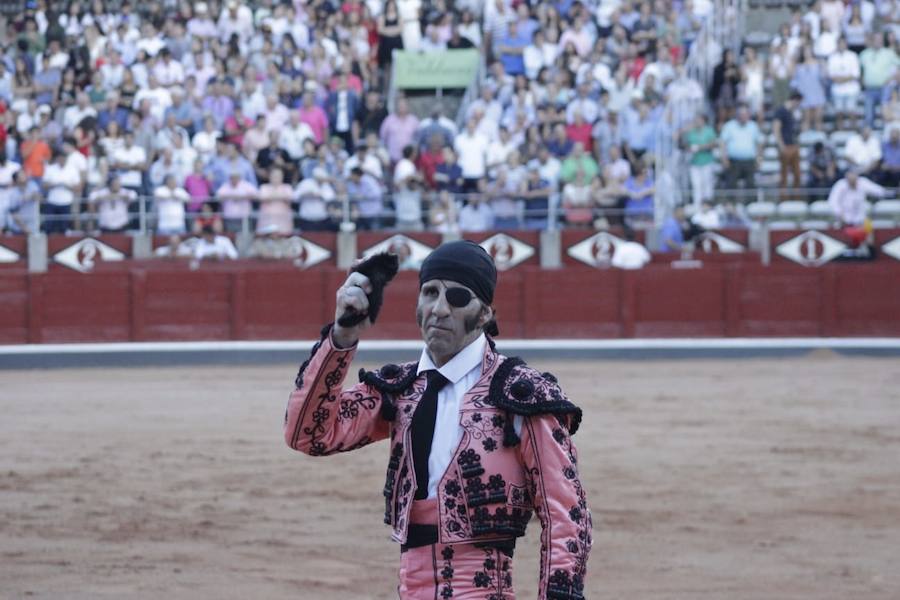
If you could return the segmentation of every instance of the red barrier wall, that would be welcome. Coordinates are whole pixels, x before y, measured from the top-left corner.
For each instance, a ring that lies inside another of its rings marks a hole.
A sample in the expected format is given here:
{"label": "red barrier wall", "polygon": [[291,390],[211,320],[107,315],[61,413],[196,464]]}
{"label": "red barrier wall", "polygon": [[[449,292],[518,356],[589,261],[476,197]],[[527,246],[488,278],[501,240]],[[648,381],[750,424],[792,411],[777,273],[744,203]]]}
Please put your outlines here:
{"label": "red barrier wall", "polygon": [[[900,336],[900,263],[830,264],[817,269],[784,264],[765,267],[736,258],[732,261],[708,262],[702,269],[676,270],[661,261],[636,272],[573,266],[554,271],[526,265],[501,274],[495,303],[502,336],[510,338],[558,337],[586,338],[706,336]],[[316,337],[321,325],[333,319],[334,293],[345,273],[333,267],[319,267],[304,271],[285,265],[247,261],[219,265],[205,264],[197,271],[178,261],[127,261],[107,264],[87,275],[55,268],[46,274],[28,274],[22,269],[7,269],[0,273],[0,343],[103,341],[270,339],[310,339]],[[413,318],[418,274],[403,271],[387,290],[385,304],[372,335],[383,339],[419,337]]]}

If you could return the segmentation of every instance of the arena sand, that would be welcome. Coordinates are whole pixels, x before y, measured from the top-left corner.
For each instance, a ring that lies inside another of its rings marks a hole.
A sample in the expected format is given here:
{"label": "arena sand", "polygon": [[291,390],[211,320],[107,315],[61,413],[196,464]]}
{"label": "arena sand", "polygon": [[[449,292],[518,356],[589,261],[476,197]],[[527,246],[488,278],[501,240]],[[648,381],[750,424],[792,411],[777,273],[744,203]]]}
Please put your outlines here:
{"label": "arena sand", "polygon": [[[349,455],[312,459],[287,449],[280,428],[296,366],[230,367],[0,371],[0,597],[87,599],[394,599],[398,551],[381,522],[386,445],[380,443]],[[539,369],[553,371],[586,415],[577,440],[595,526],[587,594],[590,599],[883,599],[900,597],[900,370],[897,359],[857,359],[822,354],[783,360],[534,362]],[[521,599],[535,598],[539,524],[533,520],[528,538],[519,544],[515,582]]]}

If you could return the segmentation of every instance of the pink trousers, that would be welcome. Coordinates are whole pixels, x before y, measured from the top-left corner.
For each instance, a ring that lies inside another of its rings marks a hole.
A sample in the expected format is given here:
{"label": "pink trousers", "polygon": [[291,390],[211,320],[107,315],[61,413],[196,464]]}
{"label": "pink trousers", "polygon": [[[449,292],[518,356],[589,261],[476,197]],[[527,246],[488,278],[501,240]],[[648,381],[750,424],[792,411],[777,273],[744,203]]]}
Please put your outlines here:
{"label": "pink trousers", "polygon": [[[478,547],[473,544],[460,544],[448,545],[437,543],[431,545],[408,549],[401,553],[398,594],[401,600],[515,600],[512,582],[512,557],[503,550],[492,547]],[[436,499],[413,502],[410,523],[423,524],[437,524],[437,510]]]}

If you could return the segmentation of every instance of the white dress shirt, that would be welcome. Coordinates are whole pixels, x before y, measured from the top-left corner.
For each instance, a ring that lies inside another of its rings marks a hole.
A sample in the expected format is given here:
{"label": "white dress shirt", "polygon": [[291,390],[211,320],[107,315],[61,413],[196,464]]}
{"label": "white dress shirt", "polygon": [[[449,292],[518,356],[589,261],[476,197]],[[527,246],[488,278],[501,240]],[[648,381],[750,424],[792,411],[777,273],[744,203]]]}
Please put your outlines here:
{"label": "white dress shirt", "polygon": [[[460,409],[465,395],[482,376],[481,367],[487,339],[483,333],[441,367],[437,369],[424,347],[419,361],[417,375],[429,370],[438,370],[449,382],[439,391],[437,401],[437,414],[428,467],[429,476],[428,489],[428,499],[437,495],[437,487],[459,445],[464,430],[460,424]],[[515,431],[520,435],[523,419],[517,415],[514,419]]]}
{"label": "white dress shirt", "polygon": [[834,215],[844,223],[852,225],[860,225],[866,220],[867,196],[885,197],[887,190],[881,186],[864,177],[858,177],[855,189],[851,188],[846,179],[839,180],[833,187],[829,195],[828,202]]}

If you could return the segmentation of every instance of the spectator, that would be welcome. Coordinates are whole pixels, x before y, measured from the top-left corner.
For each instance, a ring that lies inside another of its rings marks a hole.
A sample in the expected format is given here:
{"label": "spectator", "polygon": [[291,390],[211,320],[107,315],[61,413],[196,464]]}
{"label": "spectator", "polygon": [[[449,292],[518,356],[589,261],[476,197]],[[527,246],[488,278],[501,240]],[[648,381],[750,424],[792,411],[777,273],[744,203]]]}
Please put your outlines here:
{"label": "spectator", "polygon": [[24,168],[16,171],[13,178],[13,184],[10,189],[8,197],[9,205],[9,218],[7,226],[10,232],[14,234],[29,234],[37,232],[40,207],[42,195],[40,187],[36,181],[30,178]]}
{"label": "spectator", "polygon": [[900,64],[900,60],[893,48],[884,48],[884,33],[875,33],[870,36],[869,47],[862,51],[859,57],[860,64],[862,68],[865,105],[865,126],[873,127],[875,115],[875,107],[882,99],[884,87],[891,80]]}
{"label": "spectator", "polygon": [[840,221],[843,226],[861,226],[866,219],[868,206],[867,196],[883,197],[888,194],[888,190],[865,177],[861,176],[857,170],[851,169],[845,177],[836,182],[832,188],[828,198],[828,202],[835,217]]}
{"label": "spectator", "polygon": [[257,200],[259,190],[255,184],[242,177],[242,170],[234,169],[229,172],[228,180],[219,187],[216,192],[216,199],[221,204],[226,232],[239,232],[251,226],[249,222],[252,208],[252,202]]}
{"label": "spectator", "polygon": [[29,177],[40,180],[44,174],[47,162],[52,156],[52,152],[49,145],[40,136],[40,130],[36,125],[29,129],[27,138],[21,143],[20,152],[22,159],[22,167]]}
{"label": "spectator", "polygon": [[469,119],[464,131],[458,134],[454,142],[454,149],[456,156],[461,157],[460,166],[464,180],[463,191],[472,193],[478,189],[478,182],[486,175],[487,163],[487,149],[489,144],[487,138],[476,131],[477,123],[476,119]]}
{"label": "spectator", "polygon": [[143,178],[142,173],[147,167],[147,154],[144,148],[135,144],[135,137],[133,131],[126,131],[124,135],[124,144],[110,156],[110,168],[118,174],[123,186],[140,194],[143,187]]}
{"label": "spectator", "polygon": [[315,104],[315,97],[313,91],[307,89],[302,96],[302,104],[298,111],[300,117],[300,121],[307,124],[312,131],[316,144],[321,144],[325,139],[328,133],[328,117],[323,108]]}
{"label": "spectator", "polygon": [[655,187],[653,179],[647,172],[646,166],[639,162],[634,168],[633,175],[623,184],[627,194],[627,200],[625,206],[625,216],[631,221],[645,221],[652,218],[654,214],[654,203]]}
{"label": "spectator", "polygon": [[577,170],[574,181],[565,185],[562,192],[562,200],[563,214],[566,224],[571,226],[582,227],[590,225],[593,221],[593,206],[592,189],[585,177],[583,170]]}
{"label": "spectator", "polygon": [[42,185],[46,194],[46,201],[44,205],[45,223],[45,232],[50,233],[66,233],[71,227],[71,219],[76,190],[80,187],[81,181],[80,174],[71,167],[66,164],[66,154],[60,150],[55,150],[53,157],[53,161],[45,170],[42,181]]}
{"label": "spectator", "polygon": [[714,208],[710,202],[704,202],[690,219],[691,223],[705,230],[715,230],[721,228],[721,220],[718,211]]}
{"label": "spectator", "polygon": [[731,189],[735,188],[739,181],[743,181],[748,189],[754,187],[754,173],[760,161],[763,145],[763,137],[756,123],[749,120],[749,109],[742,104],[738,109],[738,118],[728,121],[722,129],[720,136],[720,153],[725,171],[725,186]]}
{"label": "spectator", "polygon": [[314,140],[314,135],[312,130],[308,124],[300,120],[300,113],[295,110],[290,112],[288,124],[277,133],[279,147],[287,153],[291,161],[296,163],[303,159],[306,154],[304,146],[307,140]]}
{"label": "spectator", "polygon": [[714,195],[715,173],[715,164],[716,160],[713,153],[717,143],[715,130],[711,127],[705,114],[699,113],[692,126],[684,135],[684,143],[691,154],[690,163],[690,175],[693,203],[696,209],[705,201],[711,201]]}
{"label": "spectator", "polygon": [[320,166],[312,170],[312,177],[307,178],[300,182],[295,190],[295,196],[299,204],[299,222],[301,231],[323,231],[328,229],[328,221],[329,217],[327,207],[328,203],[334,200],[336,196],[335,191],[329,181],[328,173],[324,167]]}
{"label": "spectator", "polygon": [[0,148],[0,233],[5,232],[8,227],[9,215],[12,204],[11,191],[15,178],[16,173],[21,170],[21,165],[16,162],[8,160],[4,151]]}
{"label": "spectator", "polygon": [[792,174],[793,188],[801,187],[800,149],[798,143],[799,132],[794,114],[802,100],[802,96],[795,90],[784,104],[776,109],[772,125],[773,135],[779,151],[780,169],[780,176],[779,185],[782,189],[787,187],[788,173]]}
{"label": "spectator", "polygon": [[396,103],[396,112],[387,116],[381,126],[380,131],[380,139],[387,149],[391,160],[397,162],[402,156],[402,148],[415,142],[415,134],[419,125],[419,119],[409,111],[408,99],[400,97]]}
{"label": "spectator", "polygon": [[330,131],[343,140],[345,149],[349,152],[353,150],[356,141],[359,137],[359,129],[358,116],[360,103],[358,95],[348,88],[348,77],[346,73],[342,73],[339,77],[337,89],[329,94],[326,104],[326,111],[328,115]]}
{"label": "spectator", "polygon": [[835,182],[837,178],[837,168],[833,153],[823,142],[819,141],[814,144],[812,152],[809,158],[809,170],[808,187],[813,188],[830,188]]}
{"label": "spectator", "polygon": [[848,118],[852,118],[855,114],[856,105],[860,92],[860,65],[858,56],[847,48],[846,38],[839,38],[837,45],[837,51],[828,57],[827,68],[827,74],[832,83],[831,88],[832,100],[835,110],[837,129],[842,130],[846,128]]}
{"label": "spectator", "polygon": [[377,30],[379,38],[378,54],[377,57],[379,67],[385,69],[392,61],[392,54],[393,50],[403,50],[403,40],[402,36],[403,26],[401,23],[396,0],[388,0],[385,4],[382,14],[378,18]]}
{"label": "spectator", "polygon": [[207,176],[203,172],[204,165],[202,160],[197,159],[194,163],[192,172],[184,179],[184,187],[191,199],[188,208],[189,212],[193,214],[199,211],[203,205],[212,195],[213,190],[211,182]]}
{"label": "spectator", "polygon": [[268,183],[271,170],[276,168],[280,170],[282,174],[282,182],[285,178],[290,182],[294,181],[297,175],[296,167],[290,156],[279,144],[280,135],[278,131],[269,131],[266,135],[268,139],[267,145],[256,154],[256,162],[254,171],[258,182]]}
{"label": "spectator", "polygon": [[559,174],[559,179],[565,182],[573,181],[578,170],[583,171],[585,177],[588,181],[598,174],[598,166],[593,157],[586,153],[583,147],[580,143],[576,143],[570,156],[565,159],[561,164]]}
{"label": "spectator", "polygon": [[721,62],[714,68],[710,93],[710,99],[717,112],[717,122],[721,124],[732,118],[738,97],[738,88],[740,81],[740,72],[731,49],[727,49],[723,52]]}
{"label": "spectator", "polygon": [[437,200],[433,203],[429,212],[429,221],[430,229],[438,233],[446,234],[459,232],[458,209],[456,202],[452,194],[448,190],[443,190],[437,194]]}
{"label": "spectator", "polygon": [[165,176],[164,184],[156,188],[154,192],[154,201],[157,218],[157,226],[156,231],[157,235],[180,236],[186,232],[185,215],[185,205],[191,200],[185,190],[178,187],[174,175]]}
{"label": "spectator", "polygon": [[549,223],[550,199],[552,192],[550,183],[542,177],[540,171],[536,169],[530,169],[521,193],[524,201],[524,226],[529,229],[546,229]]}
{"label": "spectator", "polygon": [[637,115],[630,119],[626,126],[624,141],[625,157],[634,165],[641,160],[646,153],[653,149],[657,132],[657,123],[650,113],[650,106],[645,102],[639,102]]}
{"label": "spectator", "polygon": [[702,229],[692,222],[685,218],[684,209],[680,206],[676,206],[671,213],[664,221],[660,231],[660,250],[664,252],[683,251],[686,244],[692,244],[694,239],[702,232]]}
{"label": "spectator", "polygon": [[350,178],[347,184],[347,191],[351,204],[355,205],[358,211],[357,228],[364,230],[371,230],[381,228],[384,209],[383,193],[378,181],[358,167],[351,171]]}
{"label": "spectator", "polygon": [[122,187],[120,178],[113,174],[109,179],[107,186],[94,191],[89,197],[89,208],[92,214],[96,215],[98,228],[105,233],[121,232],[127,229],[129,224],[129,207],[137,201],[137,195],[134,191]]}
{"label": "spectator", "polygon": [[823,131],[823,109],[826,98],[826,91],[824,85],[824,75],[820,65],[810,48],[804,47],[802,51],[802,61],[797,66],[791,83],[792,87],[802,95],[801,107],[803,111],[803,120],[802,129],[806,130],[812,127],[819,131]]}
{"label": "spectator", "polygon": [[872,133],[870,128],[864,127],[861,133],[854,133],[847,140],[845,144],[845,158],[853,169],[857,170],[860,175],[874,175],[882,158],[881,142]]}
{"label": "spectator", "polygon": [[258,235],[265,231],[285,236],[290,235],[293,230],[293,220],[291,204],[294,194],[289,184],[284,182],[284,171],[278,167],[273,167],[267,177],[267,182],[259,187],[258,200],[260,205],[256,231]]}
{"label": "spectator", "polygon": [[441,144],[445,146],[452,145],[454,139],[458,132],[456,125],[452,120],[444,116],[443,112],[443,108],[441,104],[436,104],[431,113],[431,116],[420,122],[417,134],[418,142],[419,147],[423,149],[437,136]]}
{"label": "spectator", "polygon": [[749,45],[745,50],[744,61],[741,67],[741,78],[742,82],[741,89],[742,100],[748,107],[751,112],[755,116],[758,123],[762,125],[763,117],[764,93],[765,65],[757,58],[756,51]]}
{"label": "spectator", "polygon": [[878,175],[879,183],[886,187],[896,188],[900,183],[900,130],[893,129],[888,140],[883,142],[882,157]]}
{"label": "spectator", "polygon": [[468,196],[465,204],[459,213],[459,221],[458,225],[459,229],[462,233],[476,233],[491,230],[494,226],[494,220],[492,211],[486,199],[483,195],[477,193]]}
{"label": "spectator", "polygon": [[213,259],[218,260],[234,260],[238,259],[238,253],[232,241],[227,237],[223,235],[217,234],[214,228],[210,226],[206,226],[201,231],[201,235],[194,247],[192,256],[196,261]]}

